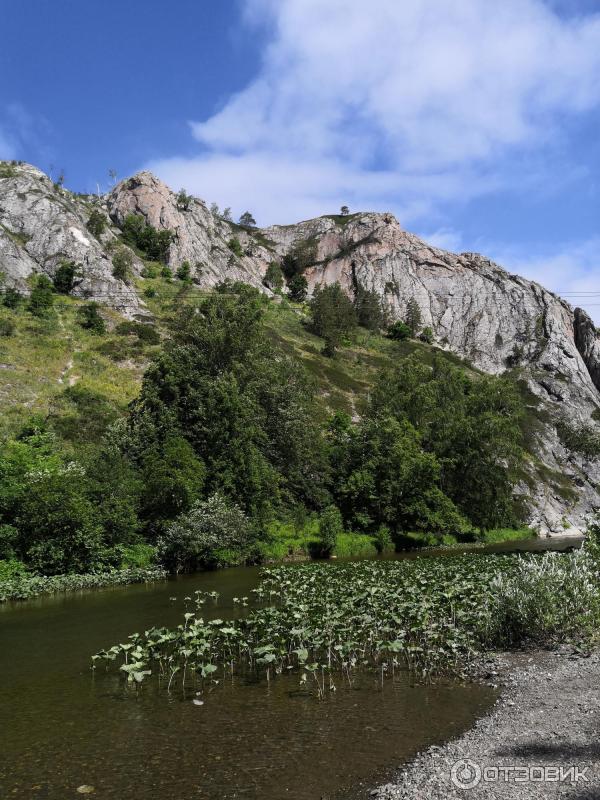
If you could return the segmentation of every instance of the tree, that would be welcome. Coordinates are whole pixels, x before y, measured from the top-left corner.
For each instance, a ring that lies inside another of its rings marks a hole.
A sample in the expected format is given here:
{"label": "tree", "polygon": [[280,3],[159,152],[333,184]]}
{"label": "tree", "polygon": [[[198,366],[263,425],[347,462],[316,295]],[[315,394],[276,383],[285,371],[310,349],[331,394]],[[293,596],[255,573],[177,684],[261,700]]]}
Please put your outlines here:
{"label": "tree", "polygon": [[388,329],[387,334],[389,338],[399,341],[403,341],[411,337],[411,330],[405,322],[398,320],[391,325]]}
{"label": "tree", "polygon": [[287,281],[287,286],[290,299],[296,302],[304,302],[307,296],[308,286],[306,278],[302,274],[297,274]]}
{"label": "tree", "polygon": [[341,514],[336,506],[330,505],[320,514],[318,531],[320,554],[322,557],[329,558],[332,554],[335,548],[337,542],[337,538],[343,531],[343,523]]}
{"label": "tree", "polygon": [[385,317],[381,301],[379,297],[375,291],[365,289],[359,286],[356,293],[354,303],[358,324],[370,331],[375,332],[379,331],[384,325]]}
{"label": "tree", "polygon": [[78,310],[78,320],[81,327],[95,334],[100,335],[104,334],[106,330],[105,321],[99,313],[99,305],[95,302],[91,302],[81,306]]}
{"label": "tree", "polygon": [[312,328],[315,333],[325,339],[327,355],[333,355],[341,343],[354,329],[356,325],[356,314],[352,303],[337,282],[323,287],[317,286],[310,302],[310,311],[312,319]]}
{"label": "tree", "polygon": [[221,213],[218,205],[216,202],[212,202],[210,206],[210,213],[211,213],[213,217],[217,218],[221,216]]}
{"label": "tree", "polygon": [[196,503],[191,510],[177,518],[167,529],[164,535],[159,538],[157,545],[159,559],[173,573],[192,571],[202,568],[218,566],[223,560],[230,561],[232,555],[237,555],[238,561],[242,561],[252,539],[250,523],[241,509],[217,492],[206,501]]}
{"label": "tree", "polygon": [[295,502],[321,502],[326,466],[315,412],[314,387],[302,369],[275,347],[264,323],[265,299],[258,291],[242,284],[220,285],[215,292],[179,314],[171,337],[152,361],[145,375],[140,394],[131,407],[132,458],[143,464],[145,452],[161,451],[166,435],[183,437],[206,468],[205,492],[210,494],[218,492],[233,499],[249,514],[263,519],[287,497]]}
{"label": "tree", "polygon": [[181,188],[177,195],[176,200],[177,209],[185,211],[189,210],[194,199],[192,195],[187,194],[184,188]]}
{"label": "tree", "polygon": [[226,207],[223,211],[222,216],[225,221],[232,222],[232,218],[231,209],[230,207]]}
{"label": "tree", "polygon": [[189,261],[184,260],[177,270],[176,273],[176,277],[180,280],[189,283],[191,278],[191,267]]}
{"label": "tree", "polygon": [[255,227],[256,223],[255,219],[249,211],[245,211],[239,218],[239,224],[245,227]]}
{"label": "tree", "polygon": [[523,402],[513,383],[504,378],[484,376],[471,379],[461,369],[450,364],[441,356],[435,356],[432,369],[415,358],[404,359],[392,370],[382,374],[373,391],[369,413],[374,419],[385,414],[400,422],[407,420],[420,433],[423,450],[436,456],[440,467],[440,487],[474,525],[484,528],[500,527],[513,524],[516,520],[513,498],[513,487],[519,478],[523,461],[521,422],[524,414]]}
{"label": "tree", "polygon": [[282,267],[284,274],[288,280],[297,274],[301,274],[306,268],[312,265],[316,262],[318,249],[317,242],[314,238],[310,238],[298,240],[293,244],[288,252],[283,258],[282,263]]}
{"label": "tree", "polygon": [[104,232],[107,223],[105,215],[97,209],[93,209],[90,214],[87,224],[87,228],[95,237],[99,237]]}
{"label": "tree", "polygon": [[112,258],[113,268],[113,276],[119,280],[127,283],[130,277],[130,273],[133,263],[133,257],[131,251],[126,247],[121,245],[117,249]]}
{"label": "tree", "polygon": [[112,168],[108,170],[108,174],[110,179],[113,183],[114,186],[116,184],[117,176],[117,171]]}
{"label": "tree", "polygon": [[66,295],[70,294],[75,284],[75,279],[78,274],[78,266],[72,261],[62,261],[56,271],[53,277],[53,282],[54,288],[57,293]]}
{"label": "tree", "polygon": [[423,451],[419,434],[407,420],[397,420],[389,416],[375,416],[362,421],[349,442],[349,453],[346,476],[338,485],[338,497],[346,519],[355,527],[366,532],[375,532],[380,525],[386,525],[396,533],[411,531],[433,531],[443,533],[455,533],[469,526],[453,503],[444,493],[440,485],[441,467],[435,455]]}
{"label": "tree", "polygon": [[272,261],[268,266],[262,283],[271,290],[276,292],[280,291],[283,285],[284,281],[283,273],[281,267],[278,262]]}
{"label": "tree", "polygon": [[347,205],[342,205],[340,210],[340,214],[343,216],[345,216],[349,215],[349,209]]}
{"label": "tree", "polygon": [[54,302],[53,285],[49,278],[43,274],[39,274],[29,297],[28,309],[34,316],[41,317],[46,316],[52,307]]}
{"label": "tree", "polygon": [[411,332],[411,337],[413,338],[417,335],[421,328],[422,319],[422,315],[420,307],[418,303],[414,298],[410,298],[407,304],[405,320],[406,324]]}

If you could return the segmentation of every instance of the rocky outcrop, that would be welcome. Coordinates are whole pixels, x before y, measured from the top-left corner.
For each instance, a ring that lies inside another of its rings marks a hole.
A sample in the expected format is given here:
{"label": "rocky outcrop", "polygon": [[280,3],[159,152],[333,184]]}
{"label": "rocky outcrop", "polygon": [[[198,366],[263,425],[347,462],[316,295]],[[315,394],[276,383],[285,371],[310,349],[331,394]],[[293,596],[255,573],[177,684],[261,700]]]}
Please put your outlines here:
{"label": "rocky outcrop", "polygon": [[[26,290],[28,277],[41,270],[51,275],[62,259],[72,260],[81,265],[82,278],[75,293],[107,303],[129,315],[143,312],[143,304],[132,288],[112,276],[111,249],[128,214],[141,215],[152,227],[173,232],[167,260],[173,269],[188,261],[194,282],[209,288],[223,280],[242,281],[267,291],[262,283],[268,265],[302,251],[304,273],[311,293],[317,285],[338,282],[351,297],[361,288],[377,292],[392,319],[402,318],[411,297],[420,305],[424,326],[431,327],[436,347],[455,353],[476,368],[496,375],[511,367],[525,385],[532,418],[538,420],[531,432],[529,476],[520,488],[531,511],[531,521],[542,533],[563,534],[584,528],[590,513],[600,508],[600,467],[566,450],[557,435],[556,423],[566,417],[571,424],[596,425],[591,414],[600,407],[600,339],[589,316],[538,284],[509,273],[485,257],[474,253],[453,254],[433,247],[403,229],[392,214],[362,213],[342,217],[330,215],[292,225],[258,229],[239,226],[210,211],[201,199],[180,203],[176,194],[152,174],[144,171],[118,184],[105,199],[80,198],[56,186],[36,168],[25,165],[14,168],[12,177],[0,177],[0,267],[9,283]],[[85,226],[93,207],[105,210],[113,224],[98,240]],[[144,264],[136,258],[133,268],[139,272]]]}
{"label": "rocky outcrop", "polygon": [[[177,201],[177,195],[151,173],[141,172],[117,185],[107,198],[107,207],[113,221],[120,226],[129,214],[142,215],[148,224],[159,230],[170,230],[174,235],[169,249],[168,264],[175,268],[188,261],[192,277],[199,284],[210,287],[224,280],[241,281],[263,288],[262,281],[269,258],[269,251],[258,241],[259,231],[250,231],[224,220],[211,212],[203,201],[191,197],[188,208],[182,208]],[[235,239],[239,242],[240,254],[236,255]]]}
{"label": "rocky outcrop", "polygon": [[[80,276],[73,291],[75,295],[106,304],[130,316],[140,312],[143,306],[133,287],[115,278],[108,244],[115,239],[115,233],[107,229],[101,240],[93,236],[86,227],[92,208],[102,206],[101,202],[80,198],[52,183],[50,179],[39,170],[29,165],[18,165],[0,174],[0,269],[7,284],[27,293],[30,287],[29,278],[36,273],[45,273],[51,278],[62,261],[73,261],[78,267]],[[141,269],[141,264],[134,259],[134,265]]]}

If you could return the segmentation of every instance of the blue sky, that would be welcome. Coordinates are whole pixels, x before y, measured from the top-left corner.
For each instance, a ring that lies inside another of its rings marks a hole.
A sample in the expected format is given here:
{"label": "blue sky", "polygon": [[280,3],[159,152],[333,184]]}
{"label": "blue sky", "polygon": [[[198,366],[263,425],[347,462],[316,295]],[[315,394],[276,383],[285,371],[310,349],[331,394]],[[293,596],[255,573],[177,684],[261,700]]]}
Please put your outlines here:
{"label": "blue sky", "polygon": [[25,159],[48,171],[65,169],[67,187],[83,192],[107,187],[109,167],[121,177],[149,167],[175,188],[182,187],[239,213],[249,207],[260,224],[291,222],[340,208],[393,210],[403,226],[450,250],[484,252],[508,267],[565,293],[600,319],[600,296],[579,303],[574,293],[600,291],[600,0],[370,0],[173,0],[168,4],[159,0],[0,0],[3,39],[0,56],[0,157]]}

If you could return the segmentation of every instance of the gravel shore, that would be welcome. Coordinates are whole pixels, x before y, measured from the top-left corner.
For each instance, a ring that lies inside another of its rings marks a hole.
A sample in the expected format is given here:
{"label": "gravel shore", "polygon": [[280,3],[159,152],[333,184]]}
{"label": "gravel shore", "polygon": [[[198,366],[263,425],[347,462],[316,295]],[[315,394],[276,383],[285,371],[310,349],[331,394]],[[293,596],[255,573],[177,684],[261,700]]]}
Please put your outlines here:
{"label": "gravel shore", "polygon": [[[492,711],[461,737],[441,747],[433,747],[418,756],[401,770],[392,782],[366,793],[365,797],[381,800],[509,800],[524,800],[528,798],[568,798],[572,800],[600,799],[600,652],[585,656],[566,647],[556,651],[541,651],[507,654],[487,663],[487,681],[496,683],[503,689]],[[453,765],[469,759],[468,768],[455,767],[453,780]],[[569,767],[579,769],[563,780]],[[469,789],[460,782],[474,782]]]}

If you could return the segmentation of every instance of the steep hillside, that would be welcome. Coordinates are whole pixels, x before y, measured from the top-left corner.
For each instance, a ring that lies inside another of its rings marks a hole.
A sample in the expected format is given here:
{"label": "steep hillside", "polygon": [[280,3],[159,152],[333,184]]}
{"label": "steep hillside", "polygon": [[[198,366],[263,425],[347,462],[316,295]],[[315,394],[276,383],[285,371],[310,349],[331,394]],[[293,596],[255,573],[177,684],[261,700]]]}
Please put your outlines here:
{"label": "steep hillside", "polygon": [[[452,254],[432,247],[404,230],[391,214],[360,213],[344,216],[330,215],[292,225],[265,228],[243,227],[226,220],[199,199],[180,197],[147,171],[121,182],[106,197],[76,196],[54,183],[33,166],[2,163],[0,167],[0,267],[6,284],[28,293],[34,273],[53,275],[65,260],[77,265],[78,275],[71,294],[76,298],[96,300],[113,309],[105,315],[114,330],[121,313],[130,319],[152,317],[162,329],[171,304],[184,301],[182,292],[203,291],[226,279],[244,281],[272,294],[262,283],[270,263],[280,263],[288,276],[303,273],[310,294],[318,284],[339,283],[351,297],[363,288],[377,292],[392,319],[403,318],[409,298],[419,303],[424,326],[432,328],[435,347],[488,373],[508,371],[520,384],[529,404],[528,445],[532,456],[521,489],[531,508],[531,522],[542,530],[557,533],[584,527],[587,516],[599,506],[600,468],[588,447],[586,456],[565,447],[555,427],[566,419],[571,426],[585,426],[589,437],[597,436],[596,410],[600,407],[600,340],[589,317],[539,285],[507,272],[479,254]],[[17,334],[0,342],[3,377],[0,400],[6,412],[4,427],[23,409],[62,407],[55,413],[72,413],[57,400],[67,380],[82,387],[92,384],[94,374],[113,389],[99,392],[120,409],[132,397],[152,345],[136,342],[135,336],[110,332],[101,344],[73,323],[76,300],[65,298],[53,324],[17,318]],[[324,404],[359,414],[374,369],[416,347],[425,357],[430,348],[419,343],[395,344],[375,335],[348,348],[334,362],[320,354],[321,343],[300,325],[301,309],[274,305],[270,313],[273,333],[295,350],[319,381]],[[170,280],[151,252],[122,234],[133,214],[154,232],[168,231],[163,259],[173,272],[184,266],[193,280],[193,289]],[[102,216],[102,231],[90,232],[92,213]],[[115,254],[126,254],[126,269],[115,269]]]}

